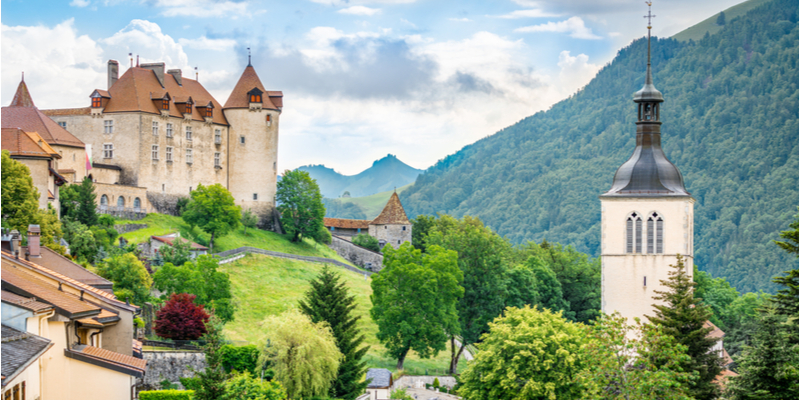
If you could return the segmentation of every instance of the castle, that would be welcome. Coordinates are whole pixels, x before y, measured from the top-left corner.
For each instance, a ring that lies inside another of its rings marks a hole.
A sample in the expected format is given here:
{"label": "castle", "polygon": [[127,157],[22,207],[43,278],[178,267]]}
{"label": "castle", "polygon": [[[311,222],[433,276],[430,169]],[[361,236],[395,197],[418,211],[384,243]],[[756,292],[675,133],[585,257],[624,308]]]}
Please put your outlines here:
{"label": "castle", "polygon": [[112,59],[108,63],[108,90],[96,89],[90,93],[90,106],[82,108],[42,110],[44,114],[85,143],[90,162],[85,173],[95,182],[99,208],[103,210],[131,210],[135,212],[155,212],[175,214],[178,200],[189,195],[200,184],[207,185],[220,184],[230,191],[238,205],[257,214],[261,228],[273,226],[277,177],[277,153],[279,121],[283,103],[283,92],[266,90],[251,63],[247,65],[223,107],[197,80],[184,77],[180,69],[165,70],[165,63],[137,64],[118,77],[119,63]]}

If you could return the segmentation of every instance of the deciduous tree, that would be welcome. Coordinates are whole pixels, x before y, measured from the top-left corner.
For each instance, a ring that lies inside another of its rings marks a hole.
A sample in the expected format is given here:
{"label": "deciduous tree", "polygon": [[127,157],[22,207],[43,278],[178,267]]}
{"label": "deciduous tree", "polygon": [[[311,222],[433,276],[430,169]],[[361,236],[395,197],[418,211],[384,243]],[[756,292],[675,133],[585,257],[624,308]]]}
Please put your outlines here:
{"label": "deciduous tree", "polygon": [[463,274],[458,267],[456,252],[432,244],[424,254],[409,243],[403,243],[397,250],[385,245],[384,252],[383,269],[380,274],[373,276],[371,297],[372,303],[371,316],[378,326],[378,338],[385,346],[389,355],[398,360],[397,369],[402,369],[405,357],[412,348],[422,358],[434,356],[444,349],[448,335],[457,334],[459,329],[456,305],[465,290],[459,285],[463,280]]}
{"label": "deciduous tree", "polygon": [[148,300],[151,286],[152,286],[152,278],[140,260],[134,254],[126,253],[111,258],[100,264],[98,273],[105,278],[111,280],[114,284],[114,290],[125,289],[130,290],[135,296],[129,300],[135,304],[142,305]]}
{"label": "deciduous tree", "polygon": [[311,178],[308,172],[299,170],[292,171],[286,170],[282,179],[278,182],[276,198],[283,228],[291,237],[293,242],[299,242],[302,236],[317,239],[320,229],[323,225],[323,219],[325,215],[325,207],[322,202],[322,196],[315,180]]}
{"label": "deciduous tree", "polygon": [[35,221],[36,213],[38,208],[39,194],[38,190],[34,187],[29,168],[25,165],[11,158],[8,151],[2,150],[2,200],[0,204],[4,226],[18,231],[24,234],[27,230],[28,225]]}
{"label": "deciduous tree", "polygon": [[206,333],[206,324],[210,317],[205,311],[203,306],[194,302],[196,296],[191,294],[183,293],[172,295],[157,313],[154,323],[154,330],[158,336],[175,340],[196,340]]}
{"label": "deciduous tree", "polygon": [[215,315],[225,323],[233,320],[235,309],[232,299],[229,274],[218,270],[219,260],[213,257],[203,255],[194,260],[178,266],[168,263],[158,268],[153,276],[153,283],[156,288],[168,295],[174,293],[189,293],[197,296],[196,302],[214,310]]}
{"label": "deciduous tree", "polygon": [[234,375],[224,383],[225,393],[221,400],[283,400],[287,398],[286,392],[279,382],[273,381],[263,381],[253,376],[248,372],[243,372]]}
{"label": "deciduous tree", "polygon": [[191,199],[181,217],[191,225],[197,226],[205,232],[210,234],[209,247],[213,250],[214,237],[223,236],[231,231],[238,225],[241,218],[240,207],[236,206],[234,199],[228,190],[219,184],[207,186],[199,184],[197,188],[191,192]]}
{"label": "deciduous tree", "polygon": [[252,229],[256,228],[258,221],[258,216],[249,209],[242,211],[241,223],[244,228],[244,234],[247,235],[247,227]]}

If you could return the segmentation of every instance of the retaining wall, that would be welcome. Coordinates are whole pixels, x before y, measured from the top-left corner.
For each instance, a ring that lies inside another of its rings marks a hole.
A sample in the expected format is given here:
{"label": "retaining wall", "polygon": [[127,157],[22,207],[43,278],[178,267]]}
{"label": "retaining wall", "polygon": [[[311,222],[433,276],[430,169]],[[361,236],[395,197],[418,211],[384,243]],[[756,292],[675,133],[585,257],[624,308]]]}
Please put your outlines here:
{"label": "retaining wall", "polygon": [[344,238],[332,235],[330,247],[337,252],[340,256],[357,265],[374,272],[379,272],[383,267],[382,263],[383,259],[383,255],[381,254],[356,245]]}
{"label": "retaining wall", "polygon": [[117,224],[119,225],[114,225],[114,229],[120,234],[122,234],[141,229],[145,229],[149,226],[146,224]]}
{"label": "retaining wall", "polygon": [[180,378],[186,378],[193,377],[194,373],[190,367],[197,371],[204,371],[206,365],[205,356],[202,352],[184,351],[143,351],[143,358],[148,362],[146,372],[139,390],[145,390],[160,389],[160,382],[166,379],[175,384],[180,384]]}
{"label": "retaining wall", "polygon": [[438,378],[440,386],[445,386],[451,388],[457,384],[455,377],[451,376],[417,376],[407,375],[401,377],[394,381],[392,388],[394,389],[405,388],[424,388],[426,384],[433,384],[434,380]]}

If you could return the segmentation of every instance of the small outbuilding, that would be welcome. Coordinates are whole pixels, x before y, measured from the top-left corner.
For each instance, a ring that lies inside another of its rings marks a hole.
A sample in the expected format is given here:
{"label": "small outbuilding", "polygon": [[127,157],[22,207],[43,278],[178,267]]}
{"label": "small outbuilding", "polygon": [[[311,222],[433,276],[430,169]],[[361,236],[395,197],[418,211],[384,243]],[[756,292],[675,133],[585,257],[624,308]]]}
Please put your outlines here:
{"label": "small outbuilding", "polygon": [[367,392],[370,395],[369,400],[378,400],[389,399],[391,394],[391,387],[393,383],[392,373],[388,369],[382,368],[371,368],[366,372]]}

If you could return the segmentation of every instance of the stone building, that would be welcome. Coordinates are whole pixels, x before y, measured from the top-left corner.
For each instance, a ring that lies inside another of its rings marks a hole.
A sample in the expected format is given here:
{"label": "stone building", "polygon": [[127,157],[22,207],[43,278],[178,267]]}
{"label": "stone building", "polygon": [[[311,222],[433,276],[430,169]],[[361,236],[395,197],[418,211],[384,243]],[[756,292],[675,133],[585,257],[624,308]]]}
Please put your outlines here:
{"label": "stone building", "polygon": [[118,77],[119,63],[112,59],[108,63],[108,90],[96,89],[90,93],[90,107],[48,110],[44,113],[91,146],[91,157],[98,174],[90,173],[97,184],[98,203],[100,207],[135,207],[151,209],[164,213],[175,213],[178,199],[189,195],[199,184],[207,185],[220,184],[231,192],[237,204],[258,214],[261,226],[271,225],[277,178],[277,147],[279,118],[282,107],[282,92],[265,90],[252,65],[247,65],[224,107],[196,80],[185,78],[179,69],[166,70],[165,63],[137,64]]}
{"label": "stone building", "polygon": [[29,168],[34,187],[39,191],[39,208],[46,209],[50,204],[58,212],[60,208],[59,201],[59,187],[65,183],[66,179],[55,171],[58,169],[58,161],[62,158],[37,132],[26,132],[17,128],[2,128],[2,150],[9,151],[10,157],[15,160],[20,162]]}
{"label": "stone building", "polygon": [[333,235],[349,241],[355,236],[361,233],[366,233],[378,240],[381,248],[387,244],[391,244],[394,248],[398,248],[402,243],[411,242],[412,234],[412,225],[407,216],[396,192],[395,191],[390,198],[381,213],[374,220],[363,220],[332,218],[324,218],[324,226],[329,229]]}

